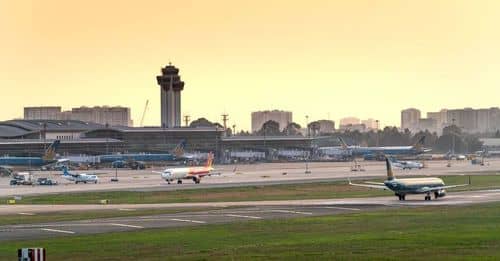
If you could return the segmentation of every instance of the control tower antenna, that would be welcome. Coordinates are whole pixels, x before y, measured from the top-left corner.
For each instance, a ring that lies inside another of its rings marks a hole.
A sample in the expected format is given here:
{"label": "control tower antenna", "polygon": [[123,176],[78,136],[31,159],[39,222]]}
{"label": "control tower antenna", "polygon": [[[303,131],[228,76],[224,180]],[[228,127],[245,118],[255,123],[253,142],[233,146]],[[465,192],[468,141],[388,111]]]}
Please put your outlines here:
{"label": "control tower antenna", "polygon": [[187,127],[189,126],[190,119],[190,115],[184,115],[184,120],[186,128]]}

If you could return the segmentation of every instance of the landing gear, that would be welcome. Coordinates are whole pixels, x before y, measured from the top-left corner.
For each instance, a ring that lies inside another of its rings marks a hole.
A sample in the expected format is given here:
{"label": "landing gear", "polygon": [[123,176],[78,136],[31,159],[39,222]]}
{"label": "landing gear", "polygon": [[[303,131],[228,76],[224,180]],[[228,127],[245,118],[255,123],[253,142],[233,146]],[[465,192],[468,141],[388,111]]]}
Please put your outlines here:
{"label": "landing gear", "polygon": [[171,184],[171,181],[167,179],[166,182],[169,184]]}
{"label": "landing gear", "polygon": [[400,201],[404,201],[405,199],[405,195],[396,194],[396,197],[397,195]]}
{"label": "landing gear", "polygon": [[177,184],[182,184],[182,180],[179,179],[177,182]]}
{"label": "landing gear", "polygon": [[438,192],[434,192],[434,196],[436,200],[437,198],[438,200],[439,194]]}
{"label": "landing gear", "polygon": [[426,202],[427,201],[430,201],[431,199],[430,193],[429,195],[428,193],[425,197]]}
{"label": "landing gear", "polygon": [[199,184],[200,182],[200,178],[194,177],[193,178],[193,182],[194,180],[195,184]]}

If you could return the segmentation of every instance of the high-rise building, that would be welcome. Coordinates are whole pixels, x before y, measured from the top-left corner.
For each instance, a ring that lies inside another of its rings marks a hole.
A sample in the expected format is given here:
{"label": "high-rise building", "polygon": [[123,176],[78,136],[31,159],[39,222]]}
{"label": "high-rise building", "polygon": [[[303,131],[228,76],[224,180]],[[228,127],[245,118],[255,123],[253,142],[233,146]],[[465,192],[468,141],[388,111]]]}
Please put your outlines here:
{"label": "high-rise building", "polygon": [[360,119],[355,117],[347,117],[340,119],[340,124],[338,125],[343,126],[352,125],[356,125],[360,124]]}
{"label": "high-rise building", "polygon": [[379,122],[377,120],[370,118],[368,119],[360,121],[362,122],[360,123],[364,124],[367,130],[378,130],[379,128]]}
{"label": "high-rise building", "polygon": [[73,108],[69,117],[69,119],[74,120],[78,120],[88,122],[92,122],[112,126],[133,126],[133,123],[131,119],[130,108],[117,106],[113,107],[106,106],[84,107]]}
{"label": "high-rise building", "polygon": [[40,119],[49,120],[60,120],[61,108],[60,106],[39,106],[37,107],[24,107],[24,119],[27,120],[42,120]]}
{"label": "high-rise building", "polygon": [[468,108],[447,110],[449,109],[444,109],[438,112],[427,112],[427,118],[436,120],[437,133],[441,134],[443,128],[450,125],[454,124],[459,127],[465,132],[472,133],[490,133],[495,132],[500,129],[500,108],[496,107],[491,108],[477,109]]}
{"label": "high-rise building", "polygon": [[179,73],[179,69],[170,64],[161,69],[162,73],[160,76],[157,76],[157,82],[161,88],[161,126],[165,128],[180,127],[181,125],[181,92],[184,88],[184,82],[180,78]]}
{"label": "high-rise building", "polygon": [[417,129],[419,131],[426,131],[426,130],[432,133],[438,131],[437,128],[437,122],[435,119],[429,118],[421,118],[420,120],[419,118],[419,123]]}
{"label": "high-rise building", "polygon": [[256,132],[260,130],[265,122],[272,120],[278,123],[281,130],[285,129],[289,123],[293,122],[292,116],[292,112],[288,111],[273,110],[271,111],[268,110],[264,111],[251,112],[252,124],[252,132]]}
{"label": "high-rise building", "polygon": [[335,131],[335,122],[331,120],[318,120],[317,122],[319,125],[319,132],[322,133],[334,133]]}
{"label": "high-rise building", "polygon": [[24,107],[24,120],[77,120],[87,122],[99,123],[104,125],[107,124],[111,126],[134,126],[131,117],[130,108],[118,106],[113,107],[105,106],[86,107],[84,106],[77,108],[72,108],[71,111],[61,111],[61,106],[47,106],[43,107]]}
{"label": "high-rise building", "polygon": [[410,108],[402,111],[401,112],[401,129],[403,130],[407,129],[411,131],[414,131],[418,129],[419,120],[421,116],[421,114],[420,110],[414,108]]}

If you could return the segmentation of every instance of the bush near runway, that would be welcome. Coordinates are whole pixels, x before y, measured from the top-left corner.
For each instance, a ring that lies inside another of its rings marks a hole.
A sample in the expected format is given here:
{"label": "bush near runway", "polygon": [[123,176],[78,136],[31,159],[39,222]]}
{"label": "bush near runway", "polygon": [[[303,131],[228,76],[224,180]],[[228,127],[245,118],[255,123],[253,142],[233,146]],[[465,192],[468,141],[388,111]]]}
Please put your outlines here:
{"label": "bush near runway", "polygon": [[275,220],[253,221],[220,225],[207,225],[170,229],[153,229],[140,231],[66,237],[33,241],[2,242],[0,246],[0,260],[10,260],[15,258],[17,248],[28,246],[42,246],[46,248],[49,260],[145,260],[190,259],[196,260],[297,259],[315,260],[322,259],[357,259],[412,260],[447,259],[496,260],[500,259],[500,242],[498,218],[500,214],[500,203],[480,205],[394,209],[374,212],[359,212],[355,214]]}
{"label": "bush near runway", "polygon": [[[347,198],[354,197],[388,196],[393,195],[388,191],[384,191],[372,189],[350,186],[345,182],[323,182],[319,183],[295,184],[244,187],[200,189],[169,191],[141,192],[124,191],[106,192],[90,192],[78,193],[50,194],[35,196],[26,196],[16,204],[98,204],[101,199],[108,199],[111,204],[138,204],[161,203],[213,202],[242,201],[276,200],[297,199]],[[449,191],[468,190],[474,190],[494,188],[500,188],[500,175],[473,175],[471,179],[473,183],[469,186],[451,190]],[[442,176],[447,185],[468,183],[468,176]],[[6,204],[8,198],[4,198],[0,201]],[[380,182],[382,180],[371,180]]]}

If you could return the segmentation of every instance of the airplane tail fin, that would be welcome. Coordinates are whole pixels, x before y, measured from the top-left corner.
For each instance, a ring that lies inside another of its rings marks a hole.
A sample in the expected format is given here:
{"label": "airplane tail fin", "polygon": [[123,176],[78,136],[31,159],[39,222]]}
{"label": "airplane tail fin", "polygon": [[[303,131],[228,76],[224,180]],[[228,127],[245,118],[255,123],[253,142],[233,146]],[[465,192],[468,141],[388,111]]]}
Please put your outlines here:
{"label": "airplane tail fin", "polygon": [[175,148],[173,152],[176,157],[182,157],[184,154],[184,149],[186,145],[186,141],[184,139],[179,142],[179,143]]}
{"label": "airplane tail fin", "polygon": [[211,168],[213,164],[214,155],[211,151],[208,155],[207,160],[205,167],[207,168]]}
{"label": "airplane tail fin", "polygon": [[426,136],[422,136],[413,146],[415,149],[415,150],[419,151],[423,151],[425,139]]}
{"label": "airplane tail fin", "polygon": [[393,173],[392,168],[391,161],[386,156],[386,163],[387,175],[387,179],[389,180],[393,180],[395,177]]}
{"label": "airplane tail fin", "polygon": [[342,149],[347,149],[348,147],[348,146],[345,142],[340,136],[339,138],[338,138],[341,145]]}
{"label": "airplane tail fin", "polygon": [[56,153],[58,148],[60,144],[60,140],[56,140],[47,148],[43,157],[44,160],[54,160],[56,157]]}

